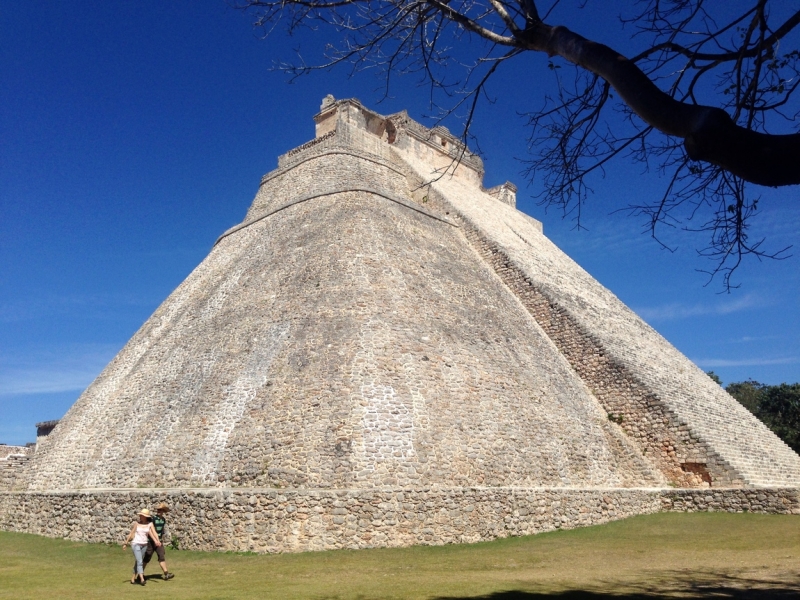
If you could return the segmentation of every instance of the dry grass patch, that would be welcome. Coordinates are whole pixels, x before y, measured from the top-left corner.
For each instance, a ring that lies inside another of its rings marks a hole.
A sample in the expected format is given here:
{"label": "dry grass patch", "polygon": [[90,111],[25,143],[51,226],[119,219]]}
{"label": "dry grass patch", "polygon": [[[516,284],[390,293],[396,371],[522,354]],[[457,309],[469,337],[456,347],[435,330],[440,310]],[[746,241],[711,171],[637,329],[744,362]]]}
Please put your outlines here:
{"label": "dry grass patch", "polygon": [[327,552],[265,556],[261,555],[171,551],[166,557],[177,578],[168,582],[161,581],[153,564],[146,588],[127,584],[133,557],[118,547],[48,539],[24,534],[0,533],[0,598],[194,598],[332,598],[343,599],[372,598],[466,599],[489,598],[495,600],[563,598],[610,599],[683,597],[688,598],[753,598],[786,599],[800,596],[800,516],[709,513],[681,514],[672,513],[637,517],[601,526],[468,545]]}

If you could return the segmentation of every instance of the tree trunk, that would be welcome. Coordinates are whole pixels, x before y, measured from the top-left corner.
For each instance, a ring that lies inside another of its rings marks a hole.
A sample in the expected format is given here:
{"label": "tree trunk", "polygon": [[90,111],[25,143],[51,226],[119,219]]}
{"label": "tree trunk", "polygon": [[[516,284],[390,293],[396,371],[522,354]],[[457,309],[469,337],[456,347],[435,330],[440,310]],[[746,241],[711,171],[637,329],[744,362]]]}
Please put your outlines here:
{"label": "tree trunk", "polygon": [[633,62],[607,46],[586,39],[562,26],[551,26],[538,22],[530,25],[523,33],[520,40],[528,49],[545,52],[551,56],[556,55],[599,76],[609,83],[628,107],[648,124],[666,134],[682,138],[688,155],[692,159],[712,163],[750,182],[767,186],[780,186],[800,184],[800,134],[772,135],[755,132],[737,125],[725,111],[719,108],[680,102],[659,89]]}

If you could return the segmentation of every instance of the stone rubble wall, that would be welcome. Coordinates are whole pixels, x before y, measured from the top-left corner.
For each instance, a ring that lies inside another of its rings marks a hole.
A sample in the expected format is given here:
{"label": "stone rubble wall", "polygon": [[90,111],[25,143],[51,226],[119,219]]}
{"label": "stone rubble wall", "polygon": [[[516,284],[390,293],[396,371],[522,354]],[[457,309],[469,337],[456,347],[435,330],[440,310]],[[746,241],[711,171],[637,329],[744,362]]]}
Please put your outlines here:
{"label": "stone rubble wall", "polygon": [[181,549],[209,551],[293,552],[336,549],[468,543],[600,524],[636,515],[667,511],[687,512],[708,511],[800,514],[800,500],[797,489],[607,489],[589,490],[526,488],[461,488],[457,489],[328,490],[178,490],[78,491],[51,493],[0,493],[0,529],[81,541],[119,544],[124,540],[139,509],[164,501],[170,505],[166,539],[175,539]]}

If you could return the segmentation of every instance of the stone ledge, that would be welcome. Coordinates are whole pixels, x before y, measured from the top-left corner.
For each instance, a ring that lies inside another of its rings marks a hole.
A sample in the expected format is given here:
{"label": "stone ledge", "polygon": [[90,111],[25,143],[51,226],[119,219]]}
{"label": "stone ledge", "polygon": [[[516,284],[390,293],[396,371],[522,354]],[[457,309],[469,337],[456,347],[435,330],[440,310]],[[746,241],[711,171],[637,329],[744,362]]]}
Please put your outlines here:
{"label": "stone ledge", "polygon": [[[263,186],[272,180],[291,171],[304,163],[324,157],[335,155],[344,155],[368,161],[393,171],[400,176],[404,175],[397,165],[390,163],[386,158],[344,143],[337,142],[331,145],[326,144],[312,150],[306,149],[302,153],[292,156],[292,160],[282,164],[277,168],[262,176],[259,188]],[[319,138],[324,141],[331,138]]]}
{"label": "stone ledge", "polygon": [[363,186],[343,186],[343,187],[310,194],[282,205],[265,213],[252,218],[227,230],[215,241],[214,246],[228,236],[267,218],[292,206],[311,200],[332,195],[355,192],[361,192],[374,195],[388,200],[436,220],[458,228],[457,224],[418,205],[389,192],[378,190],[374,188]]}

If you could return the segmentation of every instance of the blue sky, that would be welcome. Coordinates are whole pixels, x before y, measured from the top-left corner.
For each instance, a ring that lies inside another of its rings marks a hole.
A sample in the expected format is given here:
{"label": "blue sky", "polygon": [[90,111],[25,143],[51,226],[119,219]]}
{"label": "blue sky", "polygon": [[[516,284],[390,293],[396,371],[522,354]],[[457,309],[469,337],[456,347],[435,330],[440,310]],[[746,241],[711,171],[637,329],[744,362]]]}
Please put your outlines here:
{"label": "blue sky", "polygon": [[[242,220],[262,175],[276,167],[277,156],[313,137],[313,117],[324,94],[356,98],[382,113],[406,109],[419,121],[430,113],[426,93],[402,77],[384,103],[373,73],[348,79],[345,71],[323,72],[290,84],[270,67],[277,58],[289,59],[293,48],[312,49],[320,45],[319,33],[288,41],[279,35],[263,41],[247,16],[229,8],[223,0],[68,3],[46,0],[5,6],[0,17],[0,443],[23,443],[35,439],[34,422],[61,417],[82,391],[163,300],[207,254],[219,233]],[[640,231],[641,222],[611,211],[659,192],[660,178],[624,162],[594,183],[595,195],[584,211],[584,232],[535,204],[536,182],[527,186],[516,158],[525,155],[526,137],[519,111],[535,109],[547,81],[546,57],[532,56],[499,73],[492,90],[498,102],[481,110],[474,131],[486,156],[486,186],[510,180],[519,184],[518,207],[544,222],[545,233],[702,368],[716,371],[726,383],[752,378],[768,383],[800,382],[800,259],[747,263],[736,278],[742,287],[732,294],[721,294],[719,281],[704,287],[705,276],[695,270],[708,267],[694,252],[703,242],[687,234],[669,234],[678,251],[666,252]],[[758,228],[777,247],[800,243],[798,189],[764,191]],[[617,46],[587,14],[579,14],[574,28]]]}

